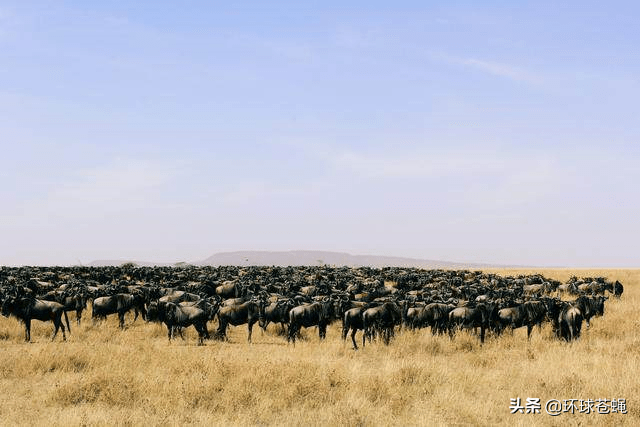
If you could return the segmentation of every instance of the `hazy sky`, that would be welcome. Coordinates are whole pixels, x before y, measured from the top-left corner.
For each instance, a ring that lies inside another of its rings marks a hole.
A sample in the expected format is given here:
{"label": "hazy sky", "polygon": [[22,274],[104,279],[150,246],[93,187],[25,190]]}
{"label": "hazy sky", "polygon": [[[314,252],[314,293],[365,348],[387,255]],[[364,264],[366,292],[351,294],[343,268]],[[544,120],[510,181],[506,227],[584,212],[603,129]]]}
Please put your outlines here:
{"label": "hazy sky", "polygon": [[0,236],[0,264],[75,264],[100,259],[131,259],[162,262],[197,261],[219,251],[308,249],[486,263],[577,266],[640,266],[640,35],[638,2],[554,1],[433,2],[169,1],[20,1],[0,1]]}

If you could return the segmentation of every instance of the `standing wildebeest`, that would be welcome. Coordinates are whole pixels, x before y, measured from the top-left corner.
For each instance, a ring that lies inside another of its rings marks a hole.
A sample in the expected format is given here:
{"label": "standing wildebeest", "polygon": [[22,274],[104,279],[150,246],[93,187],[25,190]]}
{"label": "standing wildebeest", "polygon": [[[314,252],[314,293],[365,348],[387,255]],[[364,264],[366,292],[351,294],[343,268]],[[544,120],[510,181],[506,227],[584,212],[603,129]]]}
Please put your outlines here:
{"label": "standing wildebeest", "polygon": [[384,343],[388,345],[393,334],[394,326],[401,323],[402,317],[401,308],[394,302],[388,301],[379,306],[370,308],[364,311],[362,315],[363,327],[364,331],[363,336],[363,347],[366,336],[370,341],[374,333],[379,333],[382,335]]}
{"label": "standing wildebeest", "polygon": [[80,325],[83,310],[86,309],[86,305],[87,299],[85,295],[81,293],[76,293],[69,295],[62,291],[52,291],[40,297],[42,300],[53,301],[60,303],[63,305],[65,312],[72,311],[76,311],[76,317],[77,325]]}
{"label": "standing wildebeest", "polygon": [[530,335],[534,325],[538,325],[539,328],[547,315],[547,309],[544,303],[540,301],[528,301],[515,307],[499,309],[496,328],[499,334],[504,329],[508,327],[514,329],[526,326],[527,328],[527,338],[530,339]]}
{"label": "standing wildebeest", "polygon": [[292,341],[295,346],[296,334],[300,331],[301,327],[305,327],[318,326],[320,340],[326,338],[326,328],[331,321],[334,315],[334,304],[328,297],[320,301],[295,307],[289,311],[289,322],[288,341]]}
{"label": "standing wildebeest", "polygon": [[24,322],[25,326],[25,340],[30,342],[30,336],[31,320],[34,319],[42,321],[52,321],[54,324],[54,332],[52,338],[52,342],[57,335],[58,329],[62,329],[63,340],[66,340],[65,329],[62,319],[62,315],[64,314],[68,329],[69,323],[67,315],[62,304],[50,301],[45,301],[29,297],[24,297],[8,296],[2,304],[2,314],[7,317],[11,314]]}
{"label": "standing wildebeest", "polygon": [[412,307],[407,310],[406,317],[406,323],[410,329],[413,329],[431,326],[432,335],[444,333],[446,330],[449,312],[455,308],[452,304],[438,303],[431,303],[424,306]]}
{"label": "standing wildebeest", "polygon": [[[362,306],[349,309],[344,313],[343,320],[342,339],[345,340],[349,330],[352,330],[351,336],[353,344],[354,350],[358,349],[355,338],[355,336],[358,330],[364,330],[362,318],[363,313],[369,306]],[[363,347],[364,345],[364,339],[363,341]]]}
{"label": "standing wildebeest", "polygon": [[449,325],[448,325],[450,337],[452,338],[457,328],[476,328],[481,327],[480,338],[481,343],[484,343],[485,333],[486,329],[490,327],[492,318],[493,318],[496,307],[494,303],[479,303],[475,308],[469,307],[458,307],[452,310],[449,314]]}
{"label": "standing wildebeest", "polygon": [[622,284],[618,281],[616,279],[616,281],[613,285],[613,294],[616,298],[620,298],[621,294],[622,295],[624,288]]}
{"label": "standing wildebeest", "polygon": [[116,294],[116,295],[101,297],[94,299],[92,306],[92,316],[94,319],[98,317],[106,318],[106,315],[118,313],[120,328],[124,329],[124,314],[131,310],[135,309],[134,323],[137,318],[139,309],[143,315],[143,318],[146,317],[146,312],[144,304],[144,297],[140,294],[130,295],[132,294]]}
{"label": "standing wildebeest", "polygon": [[282,332],[285,333],[285,327],[289,322],[289,311],[296,305],[292,299],[281,299],[266,306],[260,313],[259,325],[265,332],[270,322],[276,323],[280,323],[282,328]]}
{"label": "standing wildebeest", "polygon": [[230,324],[236,326],[241,325],[246,323],[248,326],[248,342],[251,342],[252,329],[254,324],[260,319],[261,303],[253,300],[241,304],[225,306],[221,307],[217,314],[219,323],[218,336],[226,338],[226,333],[227,325]]}
{"label": "standing wildebeest", "polygon": [[607,297],[599,296],[595,298],[590,298],[586,296],[581,296],[575,300],[572,305],[579,308],[586,323],[587,328],[591,327],[590,326],[590,319],[594,316],[600,316],[604,315],[604,303],[607,299]]}
{"label": "standing wildebeest", "polygon": [[568,303],[564,302],[558,302],[556,306],[556,311],[558,311],[558,315],[554,317],[554,328],[558,337],[563,338],[567,341],[569,341],[580,338],[583,316],[579,308]]}
{"label": "standing wildebeest", "polygon": [[195,305],[183,305],[162,301],[157,303],[158,317],[162,319],[168,329],[169,342],[173,337],[175,329],[180,328],[184,328],[193,325],[197,331],[199,336],[199,344],[203,344],[204,339],[210,337],[206,325],[209,318],[207,310]]}

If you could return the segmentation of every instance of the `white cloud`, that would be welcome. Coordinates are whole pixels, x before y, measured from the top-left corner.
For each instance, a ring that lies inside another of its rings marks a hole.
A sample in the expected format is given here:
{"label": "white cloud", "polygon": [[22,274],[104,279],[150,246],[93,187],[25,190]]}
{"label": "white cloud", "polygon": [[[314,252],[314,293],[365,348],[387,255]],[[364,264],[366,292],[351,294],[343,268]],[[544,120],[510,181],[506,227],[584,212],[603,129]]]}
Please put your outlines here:
{"label": "white cloud", "polygon": [[461,57],[438,53],[431,53],[430,56],[435,61],[460,65],[490,74],[499,77],[505,78],[513,81],[534,84],[542,84],[543,80],[542,76],[530,70],[515,65],[502,62],[491,61],[472,57]]}
{"label": "white cloud", "polygon": [[525,69],[511,65],[497,62],[476,59],[474,58],[459,59],[458,62],[464,65],[469,66],[496,76],[507,78],[518,82],[535,83],[540,83],[542,79],[538,76]]}
{"label": "white cloud", "polygon": [[485,153],[470,151],[430,152],[422,149],[406,152],[368,153],[349,151],[343,151],[331,159],[332,163],[339,168],[351,171],[359,175],[370,177],[395,178],[422,178],[452,175],[464,175],[488,173],[500,173],[509,168],[512,160],[504,155],[497,155],[493,153]]}

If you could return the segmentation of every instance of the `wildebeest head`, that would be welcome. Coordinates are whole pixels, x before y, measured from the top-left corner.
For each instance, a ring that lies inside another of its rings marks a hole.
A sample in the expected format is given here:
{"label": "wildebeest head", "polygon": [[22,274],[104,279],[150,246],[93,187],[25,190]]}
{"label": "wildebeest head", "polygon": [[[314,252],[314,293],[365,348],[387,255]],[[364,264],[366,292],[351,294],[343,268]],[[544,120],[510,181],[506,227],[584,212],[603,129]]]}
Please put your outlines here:
{"label": "wildebeest head", "polygon": [[13,296],[8,296],[3,299],[1,311],[3,316],[8,317],[11,313],[11,308],[14,306],[15,302],[15,297]]}
{"label": "wildebeest head", "polygon": [[604,314],[604,304],[608,297],[600,296],[595,299],[594,303],[595,313],[596,316],[603,316]]}
{"label": "wildebeest head", "polygon": [[334,304],[335,303],[328,298],[326,298],[321,302],[320,319],[321,320],[327,322],[331,320],[333,318],[335,311]]}

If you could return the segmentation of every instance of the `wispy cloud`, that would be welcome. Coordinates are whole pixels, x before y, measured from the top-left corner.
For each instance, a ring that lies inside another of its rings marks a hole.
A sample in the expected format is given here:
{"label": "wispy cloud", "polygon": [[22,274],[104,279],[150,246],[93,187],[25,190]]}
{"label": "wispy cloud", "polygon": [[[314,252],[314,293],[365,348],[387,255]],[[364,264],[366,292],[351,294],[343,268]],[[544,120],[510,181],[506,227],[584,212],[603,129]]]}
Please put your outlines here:
{"label": "wispy cloud", "polygon": [[451,151],[430,152],[426,150],[419,149],[402,152],[378,153],[368,153],[352,151],[343,151],[338,153],[330,160],[336,167],[353,172],[359,175],[370,177],[391,178],[422,178],[452,175],[463,175],[487,173],[499,173],[504,171],[511,161],[503,156],[495,156],[490,153]]}
{"label": "wispy cloud", "polygon": [[431,58],[436,61],[459,65],[496,76],[518,82],[522,82],[532,84],[539,84],[543,83],[543,77],[539,74],[523,67],[508,63],[488,60],[475,57],[461,57],[438,53],[431,53]]}
{"label": "wispy cloud", "polygon": [[541,83],[541,78],[528,70],[508,64],[497,62],[476,59],[474,58],[467,58],[465,59],[460,59],[459,62],[464,65],[483,71],[496,76],[510,79],[518,82],[537,83],[535,84]]}

